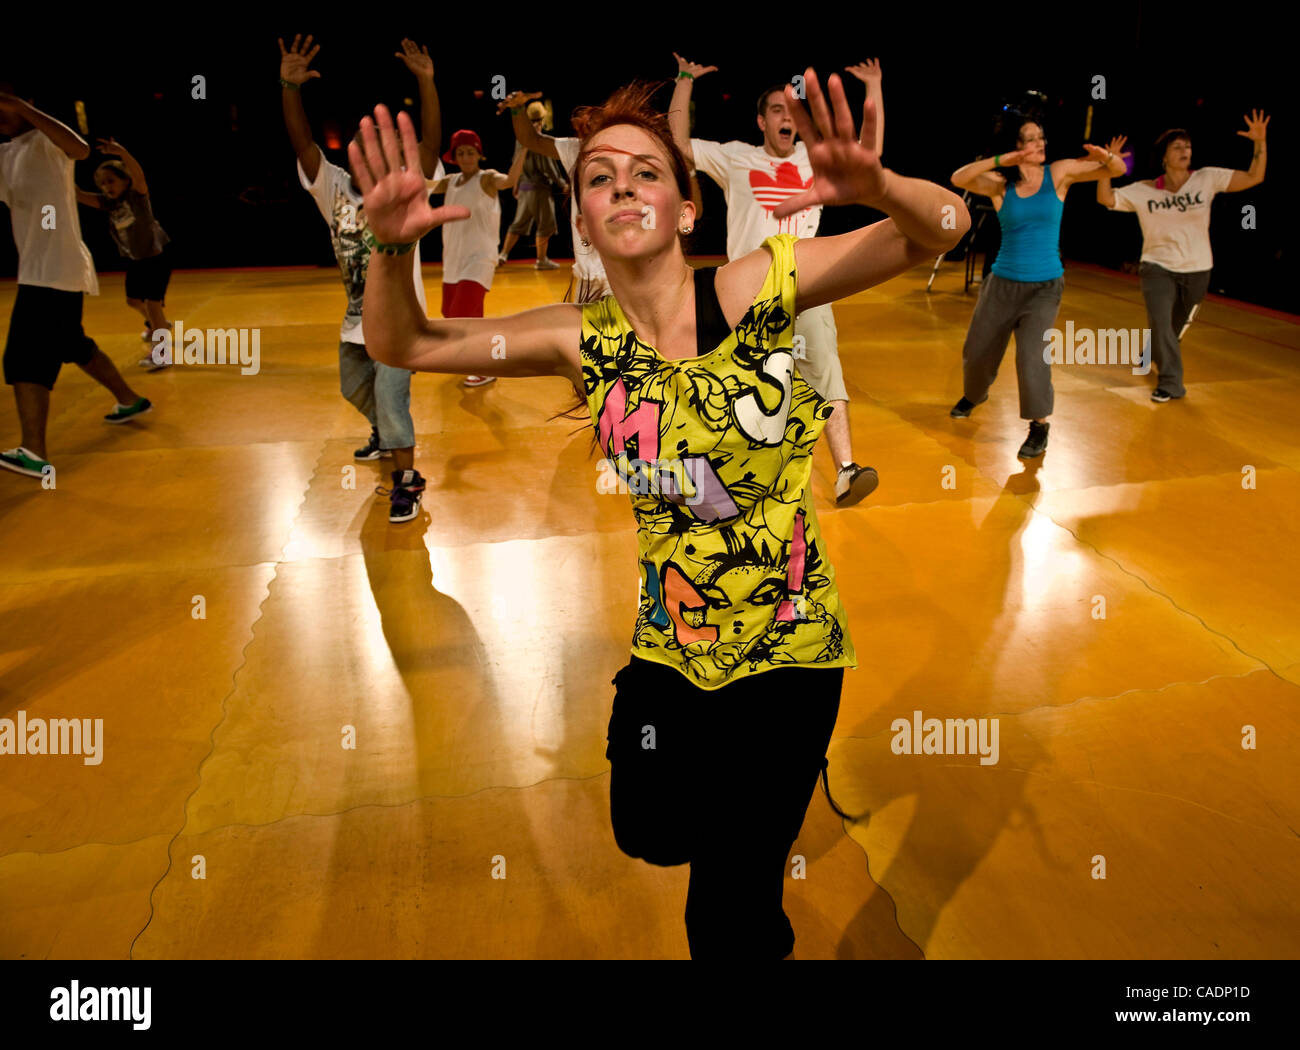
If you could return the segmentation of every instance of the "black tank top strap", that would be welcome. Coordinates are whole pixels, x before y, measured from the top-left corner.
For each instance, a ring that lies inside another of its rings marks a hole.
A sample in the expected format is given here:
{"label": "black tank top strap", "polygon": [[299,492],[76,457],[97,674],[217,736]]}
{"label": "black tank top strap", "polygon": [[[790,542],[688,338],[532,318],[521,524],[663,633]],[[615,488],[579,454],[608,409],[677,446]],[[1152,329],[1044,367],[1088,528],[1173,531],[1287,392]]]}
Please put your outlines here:
{"label": "black tank top strap", "polygon": [[713,352],[732,332],[723,315],[715,288],[717,267],[703,267],[694,270],[695,292],[695,307],[697,338],[697,356],[703,356]]}

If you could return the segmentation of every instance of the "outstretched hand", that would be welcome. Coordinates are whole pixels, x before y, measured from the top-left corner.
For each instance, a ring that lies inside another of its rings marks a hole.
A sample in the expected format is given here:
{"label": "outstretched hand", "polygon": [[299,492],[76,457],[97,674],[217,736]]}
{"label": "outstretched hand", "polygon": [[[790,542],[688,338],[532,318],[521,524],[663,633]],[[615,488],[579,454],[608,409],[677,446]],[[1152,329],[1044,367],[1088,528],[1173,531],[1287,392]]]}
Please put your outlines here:
{"label": "outstretched hand", "polygon": [[126,152],[125,147],[112,138],[100,138],[98,141],[98,151],[106,155],[120,156]]}
{"label": "outstretched hand", "polygon": [[1271,118],[1265,116],[1263,112],[1252,109],[1251,116],[1243,117],[1247,126],[1247,131],[1238,130],[1236,134],[1258,142],[1265,142],[1267,126]]}
{"label": "outstretched hand", "polygon": [[1086,143],[1082,146],[1089,159],[1103,166],[1108,166],[1112,155],[1123,158],[1122,148],[1126,140],[1126,136],[1118,136],[1113,138],[1106,147]]}
{"label": "outstretched hand", "polygon": [[281,55],[280,78],[288,83],[300,85],[310,79],[322,77],[320,72],[307,68],[320,50],[320,45],[312,46],[313,36],[309,34],[303,43],[300,34],[296,34],[290,48],[286,50],[283,39],[278,39]]}
{"label": "outstretched hand", "polygon": [[884,197],[888,189],[888,174],[880,162],[878,154],[863,142],[875,142],[876,108],[869,96],[864,103],[862,137],[858,137],[845,95],[841,78],[833,73],[828,80],[829,105],[814,71],[810,67],[805,74],[805,86],[811,117],[795,96],[790,85],[785,87],[785,96],[799,134],[805,142],[813,175],[813,185],[804,192],[789,198],[773,211],[775,218],[784,218],[815,205],[859,204],[872,205]]}
{"label": "outstretched hand", "polygon": [[879,84],[882,80],[882,70],[879,60],[869,59],[864,62],[852,66],[846,67],[846,71],[850,73],[864,83],[869,84],[873,81]]}
{"label": "outstretched hand", "polygon": [[541,92],[531,92],[513,91],[497,104],[497,113],[500,114],[509,108],[519,108],[525,106],[529,101],[543,97]]}
{"label": "outstretched hand", "polygon": [[413,123],[405,112],[399,112],[396,130],[387,107],[381,104],[374,109],[375,121],[363,116],[358,136],[349,144],[348,152],[352,173],[363,196],[367,224],[375,239],[384,244],[396,245],[414,243],[438,225],[470,217],[469,209],[459,206],[430,207],[428,191],[421,167],[418,141]]}
{"label": "outstretched hand", "polygon": [[693,79],[697,79],[710,72],[718,71],[716,66],[706,66],[688,61],[681,56],[674,52],[674,57],[677,61],[679,74],[683,73],[687,73],[691,75]]}
{"label": "outstretched hand", "polygon": [[404,50],[395,53],[395,56],[402,60],[410,72],[419,77],[423,76],[429,78],[434,77],[434,66],[430,55],[427,46],[421,47],[414,41],[408,38],[402,40],[401,45]]}

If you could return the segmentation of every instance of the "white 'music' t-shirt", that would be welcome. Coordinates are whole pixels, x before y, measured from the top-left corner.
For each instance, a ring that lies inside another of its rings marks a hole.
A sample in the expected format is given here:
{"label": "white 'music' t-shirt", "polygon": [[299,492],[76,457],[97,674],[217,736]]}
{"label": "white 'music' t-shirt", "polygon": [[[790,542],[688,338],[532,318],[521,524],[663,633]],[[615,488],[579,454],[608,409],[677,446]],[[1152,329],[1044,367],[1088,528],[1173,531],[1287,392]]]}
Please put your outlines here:
{"label": "white 'music' t-shirt", "polygon": [[579,140],[575,137],[557,137],[553,139],[560,161],[564,168],[572,189],[571,216],[571,224],[575,259],[574,266],[575,276],[581,281],[597,281],[607,283],[604,267],[599,255],[594,248],[584,249],[576,223],[578,212],[576,201],[577,197],[577,189],[574,179],[574,170],[580,150]]}
{"label": "white 'music' t-shirt", "polygon": [[[366,227],[362,197],[355,191],[348,171],[326,160],[322,152],[315,182],[309,182],[300,162],[297,166],[301,184],[311,195],[328,225],[335,254],[348,298],[348,306],[340,329],[340,341],[364,346],[365,340],[362,325],[362,307],[370,250],[362,238]],[[417,299],[423,313],[428,313],[421,274],[420,250],[418,243],[411,253]],[[433,179],[426,179],[426,186],[431,188],[445,173],[439,161]]]}
{"label": "white 'music' t-shirt", "polygon": [[75,193],[73,160],[44,133],[34,128],[0,145],[0,200],[10,208],[13,234],[19,257],[18,284],[98,295],[99,288],[91,254],[82,241]]}
{"label": "white 'music' t-shirt", "polygon": [[[1144,182],[1137,182],[1113,191],[1115,203],[1110,210],[1137,213],[1144,239],[1141,261],[1155,264],[1179,274],[1212,270],[1213,263],[1209,233],[1211,203],[1215,195],[1226,190],[1234,172],[1228,168],[1209,167],[1195,170],[1176,193]],[[1156,182],[1163,184],[1163,177]]]}
{"label": "white 'music' t-shirt", "polygon": [[790,197],[812,187],[813,174],[804,142],[797,142],[791,155],[785,158],[773,157],[763,147],[737,141],[724,144],[692,138],[691,146],[697,171],[709,176],[722,188],[727,204],[727,256],[731,261],[758,249],[768,237],[787,232],[801,238],[815,236],[820,222],[822,206],[813,206],[778,221],[773,215],[775,208]]}

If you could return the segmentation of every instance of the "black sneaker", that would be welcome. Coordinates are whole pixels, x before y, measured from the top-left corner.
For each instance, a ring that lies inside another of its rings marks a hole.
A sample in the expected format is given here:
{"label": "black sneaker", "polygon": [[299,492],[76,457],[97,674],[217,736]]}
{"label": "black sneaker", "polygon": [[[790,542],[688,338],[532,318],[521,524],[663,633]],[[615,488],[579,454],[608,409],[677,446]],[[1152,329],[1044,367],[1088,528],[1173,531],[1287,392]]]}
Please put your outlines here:
{"label": "black sneaker", "polygon": [[878,472],[870,466],[863,468],[854,463],[850,463],[839,471],[836,487],[839,488],[841,481],[846,483],[845,491],[836,494],[836,505],[843,507],[853,506],[872,493],[878,487]]}
{"label": "black sneaker", "polygon": [[390,523],[398,523],[411,520],[419,514],[422,494],[426,487],[426,482],[417,470],[392,471],[393,486],[392,490],[376,489],[377,493],[390,495]]}
{"label": "black sneaker", "polygon": [[1151,395],[1151,399],[1153,402],[1162,403],[1170,401],[1172,399],[1172,395],[1162,389],[1156,388]]}
{"label": "black sneaker", "polygon": [[950,411],[951,418],[966,418],[970,416],[973,408],[987,400],[987,397],[977,403],[972,402],[963,396],[953,407]]}
{"label": "black sneaker", "polygon": [[1048,444],[1048,434],[1051,424],[1034,421],[1030,423],[1028,436],[1018,452],[1018,457],[1029,459],[1036,458],[1044,453]]}
{"label": "black sneaker", "polygon": [[383,458],[391,458],[391,452],[380,448],[377,427],[373,427],[367,445],[354,451],[354,459],[359,460],[371,461]]}

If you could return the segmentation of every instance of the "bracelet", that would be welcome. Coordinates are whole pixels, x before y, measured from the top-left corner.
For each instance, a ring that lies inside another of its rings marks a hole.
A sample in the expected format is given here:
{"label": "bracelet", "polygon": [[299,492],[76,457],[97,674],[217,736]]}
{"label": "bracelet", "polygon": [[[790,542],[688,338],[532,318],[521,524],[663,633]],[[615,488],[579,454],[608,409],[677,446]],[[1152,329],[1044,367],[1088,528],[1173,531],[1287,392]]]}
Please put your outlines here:
{"label": "bracelet", "polygon": [[279,81],[280,85],[284,88],[296,91],[300,90],[300,85],[292,83],[281,77]]}
{"label": "bracelet", "polygon": [[512,116],[517,115],[526,111],[520,107],[508,107],[509,112]]}
{"label": "bracelet", "polygon": [[1000,161],[1000,153],[995,155],[994,162],[995,160],[995,168],[1001,166]]}
{"label": "bracelet", "polygon": [[677,75],[677,79],[687,78],[692,80],[695,79],[694,75],[686,71],[682,71]]}
{"label": "bracelet", "polygon": [[401,255],[409,252],[416,247],[418,241],[402,245],[391,245],[379,243],[368,227],[363,233],[363,241],[369,247],[371,251],[386,255]]}

